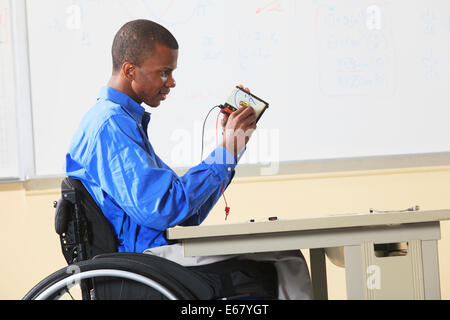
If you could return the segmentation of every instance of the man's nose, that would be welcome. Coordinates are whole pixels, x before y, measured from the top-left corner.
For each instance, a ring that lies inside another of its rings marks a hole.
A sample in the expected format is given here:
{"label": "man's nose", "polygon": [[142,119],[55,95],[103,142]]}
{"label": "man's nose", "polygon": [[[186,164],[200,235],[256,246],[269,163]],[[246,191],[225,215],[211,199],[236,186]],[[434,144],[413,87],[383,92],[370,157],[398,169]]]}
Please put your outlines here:
{"label": "man's nose", "polygon": [[165,85],[170,88],[172,88],[176,87],[176,82],[174,78],[172,77],[170,77],[167,81]]}

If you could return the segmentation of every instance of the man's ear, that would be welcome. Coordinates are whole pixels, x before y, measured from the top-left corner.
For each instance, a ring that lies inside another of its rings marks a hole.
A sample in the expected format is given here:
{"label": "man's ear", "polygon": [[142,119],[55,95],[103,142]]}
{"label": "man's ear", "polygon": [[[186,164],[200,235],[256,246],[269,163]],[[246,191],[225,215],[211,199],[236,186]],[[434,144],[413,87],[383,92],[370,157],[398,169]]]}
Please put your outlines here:
{"label": "man's ear", "polygon": [[128,62],[125,62],[122,66],[121,73],[123,77],[130,81],[136,80],[135,79],[136,66]]}

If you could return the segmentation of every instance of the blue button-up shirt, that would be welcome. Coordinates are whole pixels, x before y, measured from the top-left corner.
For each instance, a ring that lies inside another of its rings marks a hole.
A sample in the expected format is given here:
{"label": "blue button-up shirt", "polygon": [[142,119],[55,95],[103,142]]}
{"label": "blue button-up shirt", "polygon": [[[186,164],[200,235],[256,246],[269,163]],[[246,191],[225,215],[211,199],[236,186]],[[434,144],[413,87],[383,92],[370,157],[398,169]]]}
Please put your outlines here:
{"label": "blue button-up shirt", "polygon": [[142,252],[146,249],[169,244],[164,235],[165,229],[179,225],[199,225],[206,217],[221,196],[221,185],[226,188],[233,178],[237,159],[222,147],[217,147],[209,157],[180,177],[157,156],[147,136],[147,128],[151,115],[140,105],[125,94],[110,87],[103,87],[96,104],[86,114],[74,136],[66,156],[65,175],[81,181],[111,224],[119,241],[118,252]]}

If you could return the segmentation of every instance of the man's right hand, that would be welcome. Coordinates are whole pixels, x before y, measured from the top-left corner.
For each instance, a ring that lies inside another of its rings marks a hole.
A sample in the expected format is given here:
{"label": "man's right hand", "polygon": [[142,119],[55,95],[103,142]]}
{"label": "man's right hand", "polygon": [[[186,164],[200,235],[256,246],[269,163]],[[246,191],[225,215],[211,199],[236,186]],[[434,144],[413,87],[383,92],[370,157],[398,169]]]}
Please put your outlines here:
{"label": "man's right hand", "polygon": [[239,153],[245,147],[254,131],[256,128],[256,115],[254,109],[251,107],[242,107],[237,110],[229,116],[224,127],[224,131],[223,140],[222,146],[228,150],[233,156]]}

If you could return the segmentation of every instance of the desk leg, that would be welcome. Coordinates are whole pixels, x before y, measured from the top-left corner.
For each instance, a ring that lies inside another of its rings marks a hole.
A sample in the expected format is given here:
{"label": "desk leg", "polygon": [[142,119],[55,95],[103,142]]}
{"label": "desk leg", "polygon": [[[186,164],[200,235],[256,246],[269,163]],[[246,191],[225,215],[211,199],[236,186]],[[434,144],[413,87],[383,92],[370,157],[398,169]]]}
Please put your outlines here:
{"label": "desk leg", "polygon": [[344,246],[344,252],[345,266],[347,299],[352,300],[360,300],[364,299],[363,283],[362,262],[362,254],[360,245],[354,245],[350,246]]}
{"label": "desk leg", "polygon": [[437,300],[441,299],[440,288],[439,265],[438,259],[438,255],[437,240],[422,240],[422,251],[423,267],[424,289],[424,298],[426,299]]}
{"label": "desk leg", "polygon": [[[436,240],[408,240],[408,254],[404,256],[398,256],[376,257],[374,250],[374,246],[372,242],[363,243],[359,246],[348,246],[344,247],[345,264],[346,271],[347,299],[440,299],[440,287],[437,242]],[[373,273],[369,272],[369,268],[379,271]]]}
{"label": "desk leg", "polygon": [[328,300],[327,286],[326,267],[325,253],[325,249],[320,248],[318,249],[310,249],[311,281],[312,279],[313,295],[315,300]]}

